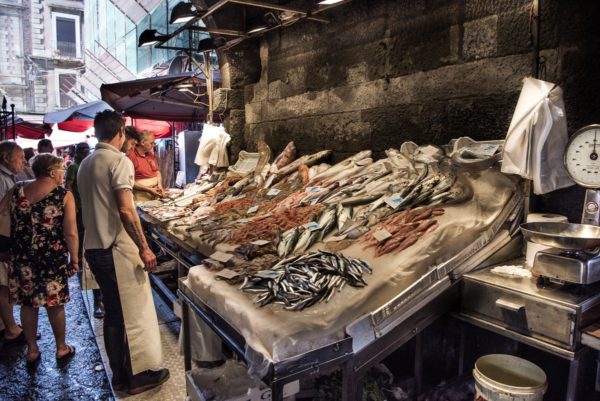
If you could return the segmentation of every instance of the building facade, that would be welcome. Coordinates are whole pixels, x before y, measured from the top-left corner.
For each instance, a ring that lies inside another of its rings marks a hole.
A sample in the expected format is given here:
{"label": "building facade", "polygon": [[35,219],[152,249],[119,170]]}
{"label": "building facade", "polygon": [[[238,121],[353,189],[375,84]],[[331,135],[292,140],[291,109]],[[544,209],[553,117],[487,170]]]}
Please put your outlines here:
{"label": "building facade", "polygon": [[42,113],[72,106],[90,100],[86,88],[81,85],[79,77],[85,69],[83,28],[84,16],[84,0],[0,0],[0,24],[3,28],[0,32],[0,95],[4,95],[10,103],[15,103],[17,113]]}

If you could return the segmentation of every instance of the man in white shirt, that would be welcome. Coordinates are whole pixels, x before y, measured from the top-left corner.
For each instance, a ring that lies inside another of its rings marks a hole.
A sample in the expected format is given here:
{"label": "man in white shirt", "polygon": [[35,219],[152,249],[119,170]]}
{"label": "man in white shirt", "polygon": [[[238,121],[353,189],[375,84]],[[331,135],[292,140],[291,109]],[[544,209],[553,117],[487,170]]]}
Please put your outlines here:
{"label": "man in white shirt", "polygon": [[104,342],[113,375],[112,382],[114,390],[125,390],[130,394],[137,394],[162,384],[169,378],[169,370],[160,367],[162,363],[162,352],[159,329],[147,272],[156,270],[156,257],[148,246],[133,201],[134,170],[131,162],[120,150],[125,140],[124,123],[120,114],[111,110],[106,110],[97,114],[94,121],[95,135],[99,141],[93,153],[81,162],[77,178],[81,200],[83,221],[85,229],[84,247],[86,260],[102,291],[105,309],[104,326]]}
{"label": "man in white shirt", "polygon": [[[22,172],[26,163],[22,148],[12,141],[4,141],[0,143],[0,200],[12,189],[16,181],[16,175]],[[23,344],[25,341],[23,330],[15,321],[13,311],[13,305],[8,302],[8,265],[0,260],[0,316],[4,329],[4,344]],[[2,236],[0,236],[0,252],[6,252],[10,243],[10,238]]]}

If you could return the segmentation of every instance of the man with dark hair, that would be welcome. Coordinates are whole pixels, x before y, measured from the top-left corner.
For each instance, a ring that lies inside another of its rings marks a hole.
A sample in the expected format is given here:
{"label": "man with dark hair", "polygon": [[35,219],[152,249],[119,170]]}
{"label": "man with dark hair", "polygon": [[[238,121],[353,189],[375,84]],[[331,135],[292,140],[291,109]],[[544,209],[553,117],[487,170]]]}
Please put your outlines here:
{"label": "man with dark hair", "polygon": [[[0,200],[14,187],[16,180],[16,175],[22,172],[25,166],[25,161],[23,149],[13,141],[4,141],[0,143]],[[4,261],[0,261],[0,317],[4,326],[4,345],[9,344],[24,343],[25,339],[22,328],[15,322],[13,311],[13,305],[9,303],[8,276],[8,266]],[[4,236],[0,236],[0,252],[7,252],[10,245],[11,239]]]}
{"label": "man with dark hair", "polygon": [[104,334],[105,346],[113,374],[112,381],[114,390],[126,390],[130,394],[137,394],[162,384],[169,378],[169,370],[162,368],[162,350],[157,318],[147,272],[156,270],[156,258],[147,243],[133,201],[134,173],[132,163],[120,150],[125,140],[124,123],[120,114],[111,110],[106,110],[95,115],[94,126],[98,142],[95,152],[82,161],[77,178],[81,200],[85,237],[84,241],[85,257],[102,291],[105,305]]}
{"label": "man with dark hair", "polygon": [[38,151],[39,154],[44,153],[53,153],[54,149],[52,142],[48,139],[43,139],[39,141],[37,145]]}
{"label": "man with dark hair", "polygon": [[135,127],[131,126],[125,126],[125,135],[126,139],[121,150],[122,152],[126,154],[138,143],[143,139],[139,131]]}
{"label": "man with dark hair", "polygon": [[[81,200],[77,183],[77,174],[81,163],[90,153],[90,146],[85,142],[81,142],[76,145],[75,150],[75,156],[73,161],[68,167],[66,173],[66,188],[72,192],[75,200],[76,209],[77,227],[79,235],[79,259],[82,263],[83,242],[84,234],[85,229],[83,223],[81,205]],[[100,289],[96,288],[92,290],[93,294],[93,316],[98,319],[104,318],[105,312],[102,297],[102,293]],[[83,288],[85,284],[81,281],[84,274],[83,268],[78,271],[79,278]]]}

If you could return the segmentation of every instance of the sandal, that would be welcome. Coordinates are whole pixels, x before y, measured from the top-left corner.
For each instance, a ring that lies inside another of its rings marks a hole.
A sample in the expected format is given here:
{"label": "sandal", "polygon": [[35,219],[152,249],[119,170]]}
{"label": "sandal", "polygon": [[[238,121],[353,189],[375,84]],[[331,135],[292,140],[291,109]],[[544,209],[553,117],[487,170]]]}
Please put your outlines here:
{"label": "sandal", "polygon": [[26,364],[27,366],[31,366],[35,365],[40,362],[41,358],[41,352],[38,352],[38,353],[37,357],[32,360],[30,360],[26,358]]}
{"label": "sandal", "polygon": [[[22,332],[14,338],[10,339],[8,339],[4,338],[3,343],[4,341],[4,345],[10,345],[25,344],[26,342],[24,331],[20,331]],[[41,334],[39,333],[40,332],[36,333],[36,338],[38,341],[41,337]],[[23,330],[22,326],[18,324],[18,328],[19,327]]]}
{"label": "sandal", "polygon": [[67,345],[67,349],[70,351],[65,354],[59,357],[58,356],[56,357],[57,361],[62,361],[66,360],[70,358],[75,354],[76,350],[75,346]]}

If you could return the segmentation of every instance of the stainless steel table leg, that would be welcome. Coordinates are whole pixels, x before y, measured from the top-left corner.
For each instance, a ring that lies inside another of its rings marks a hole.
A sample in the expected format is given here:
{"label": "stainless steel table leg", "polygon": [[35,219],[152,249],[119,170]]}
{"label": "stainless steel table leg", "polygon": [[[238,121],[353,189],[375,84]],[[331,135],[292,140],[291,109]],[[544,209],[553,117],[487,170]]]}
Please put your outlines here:
{"label": "stainless steel table leg", "polygon": [[360,391],[362,388],[362,376],[359,374],[357,374],[354,368],[354,363],[352,358],[343,364],[342,369],[342,400],[347,401],[358,401],[362,400],[362,392]]}
{"label": "stainless steel table leg", "polygon": [[575,358],[569,362],[569,375],[568,380],[566,397],[566,401],[577,401],[577,390],[580,373],[579,371],[580,365],[580,355],[576,354]]}
{"label": "stainless steel table leg", "polygon": [[181,328],[183,335],[183,343],[184,361],[185,371],[188,371],[192,369],[191,362],[191,348],[190,325],[190,315],[189,306],[186,301],[180,298],[182,309],[182,321]]}
{"label": "stainless steel table leg", "polygon": [[271,384],[271,400],[274,401],[283,401],[283,383],[276,382]]}
{"label": "stainless steel table leg", "polygon": [[414,370],[416,386],[416,394],[419,395],[421,394],[423,386],[423,371],[422,348],[422,334],[419,330],[415,337],[415,351]]}

